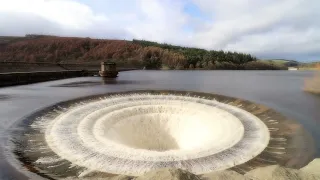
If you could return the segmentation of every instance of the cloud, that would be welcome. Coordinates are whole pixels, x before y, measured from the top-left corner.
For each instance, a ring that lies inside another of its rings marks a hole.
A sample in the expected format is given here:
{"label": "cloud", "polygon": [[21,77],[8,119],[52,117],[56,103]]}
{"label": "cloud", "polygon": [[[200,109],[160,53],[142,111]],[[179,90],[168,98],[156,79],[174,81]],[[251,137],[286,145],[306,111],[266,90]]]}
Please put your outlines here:
{"label": "cloud", "polygon": [[1,26],[0,31],[0,35],[5,36],[18,35],[22,35],[30,33],[40,33],[38,34],[47,33],[53,33],[53,34],[57,33],[59,34],[63,32],[63,29],[56,23],[35,14],[31,14],[22,12],[21,13],[7,12],[0,12],[0,20]]}
{"label": "cloud", "polygon": [[316,0],[261,0],[257,1],[253,0],[196,0],[193,1],[204,11],[211,14],[214,20],[206,30],[195,32],[195,38],[198,46],[207,47],[214,47],[220,49],[242,51],[252,53],[263,58],[288,58],[304,60],[311,60],[320,55],[319,51],[320,45],[320,22],[315,19],[320,16],[320,12],[315,8],[320,6],[320,2]]}
{"label": "cloud", "polygon": [[303,60],[317,60],[320,55],[320,23],[316,17],[320,17],[320,13],[317,9],[320,5],[320,1],[316,0],[213,0],[119,0],[28,0],[0,0],[0,35],[23,35],[29,33],[52,34],[52,35],[126,39],[136,38],[204,48],[209,49],[237,51],[252,53],[262,58],[285,58]]}
{"label": "cloud", "polygon": [[11,0],[9,1],[2,2],[2,6],[0,6],[0,22],[1,26],[0,31],[0,35],[24,35],[30,33],[35,33],[68,36],[80,36],[85,37],[87,36],[105,38],[117,38],[121,37],[126,38],[130,38],[129,32],[122,28],[118,28],[115,23],[106,16],[102,14],[95,13],[90,7],[77,1],[65,0],[31,0],[27,1],[21,0]]}

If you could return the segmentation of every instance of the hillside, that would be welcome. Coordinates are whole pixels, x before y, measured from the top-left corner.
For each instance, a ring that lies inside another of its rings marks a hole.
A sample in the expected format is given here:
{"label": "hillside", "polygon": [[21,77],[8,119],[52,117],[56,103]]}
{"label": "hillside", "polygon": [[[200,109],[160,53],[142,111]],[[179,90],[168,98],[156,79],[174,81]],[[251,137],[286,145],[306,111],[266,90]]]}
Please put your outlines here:
{"label": "hillside", "polygon": [[317,62],[306,63],[302,63],[299,65],[299,69],[304,70],[320,70],[320,66],[318,65],[320,65],[320,61],[315,61]]}
{"label": "hillside", "polygon": [[272,64],[274,64],[279,66],[290,67],[296,67],[300,65],[302,63],[294,60],[278,59],[264,59],[266,60],[261,60]]}
{"label": "hillside", "polygon": [[297,67],[301,70],[319,70],[319,67],[320,61],[310,62],[301,62],[293,60],[279,59],[267,59],[263,60],[258,60],[267,63],[274,64],[278,66],[291,67]]}
{"label": "hillside", "polygon": [[134,67],[152,69],[240,69],[283,69],[283,67],[273,64],[257,61],[257,58],[249,54],[234,52],[215,51],[213,50],[209,51],[202,49],[194,48],[190,48],[141,40],[126,41],[122,40],[112,40],[68,37],[61,37],[41,35],[28,35],[24,37],[0,37],[0,62],[13,62],[36,63],[98,63],[101,61],[111,60],[116,62],[119,66]]}

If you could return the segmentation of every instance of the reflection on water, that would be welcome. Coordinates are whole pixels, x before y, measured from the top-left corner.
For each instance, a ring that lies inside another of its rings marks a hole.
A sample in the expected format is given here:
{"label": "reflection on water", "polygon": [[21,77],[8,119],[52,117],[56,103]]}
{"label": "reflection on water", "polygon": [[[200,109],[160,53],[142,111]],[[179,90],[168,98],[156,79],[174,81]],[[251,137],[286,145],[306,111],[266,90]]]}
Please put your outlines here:
{"label": "reflection on water", "polygon": [[150,83],[149,81],[145,81],[133,80],[118,80],[114,78],[103,78],[102,80],[102,84],[108,85],[113,84],[143,84]]}
{"label": "reflection on water", "polygon": [[18,180],[23,178],[16,178],[18,172],[6,164],[2,153],[4,149],[7,135],[5,134],[14,127],[17,122],[27,115],[44,107],[60,102],[80,97],[111,92],[117,92],[144,89],[165,89],[195,91],[220,94],[249,100],[257,103],[266,105],[299,122],[314,136],[317,144],[318,152],[320,152],[320,113],[319,109],[320,105],[320,96],[316,96],[303,91],[304,79],[313,76],[313,72],[305,71],[127,71],[120,73],[118,78],[104,81],[99,77],[86,77],[67,79],[21,86],[17,86],[0,89],[0,176],[0,180],[11,176]]}
{"label": "reflection on water", "polygon": [[[142,84],[151,83],[147,81],[131,80],[119,80],[116,78],[100,78],[100,77],[90,81],[80,81],[68,83],[56,85],[51,86],[54,87],[87,87],[91,86],[108,85],[117,85],[134,84]],[[1,99],[1,95],[0,97]]]}

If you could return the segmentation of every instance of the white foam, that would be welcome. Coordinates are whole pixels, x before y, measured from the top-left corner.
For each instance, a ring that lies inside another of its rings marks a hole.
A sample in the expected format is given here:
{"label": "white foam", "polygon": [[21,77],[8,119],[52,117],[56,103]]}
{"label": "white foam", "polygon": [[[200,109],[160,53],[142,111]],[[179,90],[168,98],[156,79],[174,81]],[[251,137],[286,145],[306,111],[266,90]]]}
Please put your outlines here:
{"label": "white foam", "polygon": [[156,168],[167,167],[181,168],[199,174],[225,169],[246,162],[261,153],[268,144],[270,136],[267,127],[255,116],[239,108],[212,100],[194,97],[171,95],[131,94],[100,99],[84,104],[80,104],[69,109],[53,119],[44,119],[42,124],[38,122],[33,125],[46,129],[45,137],[50,148],[60,157],[89,170],[120,174],[139,175]]}

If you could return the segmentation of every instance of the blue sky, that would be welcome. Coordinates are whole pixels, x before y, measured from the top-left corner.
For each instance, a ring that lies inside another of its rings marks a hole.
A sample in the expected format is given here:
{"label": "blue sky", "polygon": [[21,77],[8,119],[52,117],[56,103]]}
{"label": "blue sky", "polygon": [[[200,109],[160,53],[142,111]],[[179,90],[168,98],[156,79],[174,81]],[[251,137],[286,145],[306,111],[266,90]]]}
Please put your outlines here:
{"label": "blue sky", "polygon": [[235,51],[251,53],[260,58],[283,58],[304,61],[320,60],[320,21],[315,17],[320,17],[320,11],[317,10],[320,5],[320,0],[209,0],[81,0],[1,0],[0,11],[0,35],[22,35],[30,33],[50,34],[64,36],[74,36],[99,38],[125,39],[130,40],[134,38],[209,49]]}
{"label": "blue sky", "polygon": [[[201,21],[212,21],[212,17],[209,16],[198,7],[194,2],[190,1],[188,1],[184,6],[183,11],[187,14],[193,18],[198,19]],[[185,31],[189,33],[192,33],[194,28],[192,24],[186,24],[183,29]]]}

